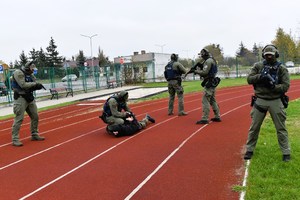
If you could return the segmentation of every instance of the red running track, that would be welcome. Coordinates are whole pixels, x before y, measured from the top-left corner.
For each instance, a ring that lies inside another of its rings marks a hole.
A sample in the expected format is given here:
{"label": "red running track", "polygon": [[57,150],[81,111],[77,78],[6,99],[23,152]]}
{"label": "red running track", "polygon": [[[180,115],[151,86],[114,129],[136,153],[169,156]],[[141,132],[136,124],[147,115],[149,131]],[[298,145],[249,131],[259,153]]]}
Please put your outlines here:
{"label": "red running track", "polygon": [[[46,141],[38,142],[30,141],[30,126],[28,116],[24,120],[20,135],[25,146],[18,148],[11,146],[11,131],[12,119],[0,121],[0,189],[1,199],[101,199],[147,199],[151,200],[164,199],[239,199],[239,193],[233,192],[231,188],[235,185],[241,185],[244,171],[244,162],[242,157],[250,123],[250,99],[252,92],[252,86],[244,86],[221,89],[217,90],[217,98],[220,108],[223,122],[219,123],[214,122],[206,125],[196,125],[195,122],[201,118],[201,92],[185,95],[185,109],[189,115],[181,117],[167,115],[167,99],[144,102],[130,105],[132,109],[140,120],[147,112],[158,121],[132,137],[115,138],[105,133],[105,124],[98,118],[102,102],[87,101],[61,108],[40,112],[40,133],[46,137]],[[288,94],[291,99],[299,98],[300,81],[292,81],[291,87]]]}

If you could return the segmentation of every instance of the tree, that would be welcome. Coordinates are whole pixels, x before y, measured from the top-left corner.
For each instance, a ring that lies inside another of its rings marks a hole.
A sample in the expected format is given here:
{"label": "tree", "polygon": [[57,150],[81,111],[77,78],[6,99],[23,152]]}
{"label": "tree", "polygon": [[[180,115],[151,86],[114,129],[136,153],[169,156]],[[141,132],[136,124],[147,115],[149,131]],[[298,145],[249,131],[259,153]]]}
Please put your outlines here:
{"label": "tree", "polygon": [[36,62],[36,64],[37,68],[44,67],[48,67],[47,61],[47,57],[42,48],[41,47],[39,52],[38,50],[38,56]]}
{"label": "tree", "polygon": [[86,56],[85,58],[84,54],[82,50],[79,50],[79,54],[76,58],[76,62],[78,66],[84,66],[84,64],[86,61]]}
{"label": "tree", "polygon": [[240,46],[237,52],[236,51],[236,56],[239,57],[243,57],[248,53],[246,52],[250,50],[246,49],[246,48],[243,43],[242,41],[240,44]]}
{"label": "tree", "polygon": [[20,58],[20,62],[18,63],[22,66],[26,66],[25,65],[28,61],[28,57],[25,55],[24,50],[23,50],[19,57]]}
{"label": "tree", "polygon": [[38,58],[39,52],[34,49],[36,48],[33,48],[32,51],[29,52],[29,57],[32,61],[36,62],[37,58]]}
{"label": "tree", "polygon": [[216,61],[218,61],[219,66],[220,64],[224,64],[224,61],[223,50],[220,46],[219,44],[211,44],[204,47],[205,48],[212,54]]}
{"label": "tree", "polygon": [[293,37],[289,34],[286,34],[282,28],[278,28],[277,30],[275,39],[272,42],[278,49],[280,57],[279,58],[282,62],[291,61],[293,61],[297,59],[299,55],[297,52],[296,44],[292,38]]}
{"label": "tree", "polygon": [[106,66],[108,64],[108,60],[105,56],[103,52],[104,51],[100,49],[100,46],[98,49],[98,56],[99,62],[99,66],[102,67]]}
{"label": "tree", "polygon": [[49,45],[46,49],[47,51],[47,55],[46,53],[48,61],[48,62],[51,68],[52,67],[57,67],[55,66],[61,67],[62,63],[62,58],[63,57],[59,56],[59,52],[55,49],[57,49],[57,46],[56,46],[53,38],[51,36],[51,39],[49,43]]}
{"label": "tree", "polygon": [[259,46],[258,48],[255,42],[252,49],[252,53],[255,54],[253,55],[257,57],[257,60],[259,60],[259,55],[260,57],[259,53],[260,51]]}

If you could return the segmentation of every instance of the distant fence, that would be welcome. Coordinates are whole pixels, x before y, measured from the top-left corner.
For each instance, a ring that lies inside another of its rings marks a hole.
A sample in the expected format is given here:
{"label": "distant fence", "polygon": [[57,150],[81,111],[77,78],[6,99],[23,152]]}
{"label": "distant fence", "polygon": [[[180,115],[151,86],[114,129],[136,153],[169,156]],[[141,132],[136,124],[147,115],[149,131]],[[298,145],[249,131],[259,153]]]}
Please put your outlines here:
{"label": "distant fence", "polygon": [[[113,65],[108,65],[104,67],[94,66],[96,67],[90,67],[80,66],[72,68],[72,67],[65,68],[61,67],[40,68],[34,72],[38,82],[41,82],[45,86],[47,90],[40,90],[35,92],[36,97],[45,96],[50,95],[50,88],[60,88],[65,87],[70,88],[75,92],[85,92],[110,88],[111,81],[120,86],[131,84],[137,84],[151,82],[164,82],[166,81],[163,74],[156,75],[156,77],[145,78],[145,75],[139,73],[139,76],[136,75],[133,68],[121,66],[120,64],[115,64]],[[220,66],[218,74],[219,78],[227,78],[246,77],[250,73],[251,67],[236,66],[232,67]],[[5,69],[0,81],[4,81],[8,90],[8,94],[0,96],[0,103],[11,103],[13,100],[13,93],[11,90],[10,81],[8,81],[15,70],[16,69]],[[199,80],[198,75],[189,74],[185,80]],[[292,73],[300,73],[299,67],[295,67],[287,69]],[[76,74],[77,79],[71,79],[73,74]]]}

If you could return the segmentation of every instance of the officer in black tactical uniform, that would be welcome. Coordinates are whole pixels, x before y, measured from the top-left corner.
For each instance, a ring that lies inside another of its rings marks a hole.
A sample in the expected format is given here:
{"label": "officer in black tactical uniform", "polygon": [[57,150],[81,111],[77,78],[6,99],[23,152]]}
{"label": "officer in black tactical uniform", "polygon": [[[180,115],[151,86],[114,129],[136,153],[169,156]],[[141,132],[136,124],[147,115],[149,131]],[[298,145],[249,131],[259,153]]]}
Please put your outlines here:
{"label": "officer in black tactical uniform", "polygon": [[124,124],[118,124],[107,126],[106,130],[109,134],[114,136],[117,137],[126,136],[130,136],[140,131],[141,130],[147,128],[145,127],[151,123],[155,123],[155,119],[146,114],[145,118],[139,121],[138,121],[133,113],[132,113],[130,117],[128,117],[124,120]]}
{"label": "officer in black tactical uniform", "polygon": [[39,136],[38,131],[38,120],[39,120],[36,102],[35,102],[33,93],[35,90],[39,90],[43,88],[45,89],[43,85],[39,83],[37,83],[33,73],[35,66],[33,62],[29,62],[20,69],[16,70],[13,74],[11,78],[12,88],[14,92],[14,103],[13,110],[15,115],[14,122],[12,128],[12,142],[13,146],[19,147],[24,145],[20,142],[19,137],[19,131],[24,118],[24,112],[26,111],[29,116],[31,120],[31,141],[41,141],[46,138]]}
{"label": "officer in black tactical uniform", "polygon": [[188,71],[182,64],[178,62],[178,55],[173,53],[172,55],[171,53],[171,60],[165,67],[164,75],[166,79],[168,82],[169,102],[168,107],[168,115],[173,115],[174,102],[175,98],[175,94],[177,93],[178,101],[178,116],[184,116],[188,114],[184,111],[184,95],[183,97],[184,90],[182,86],[182,80],[181,75],[186,74]]}
{"label": "officer in black tactical uniform", "polygon": [[253,107],[250,114],[251,114],[252,122],[249,131],[246,146],[247,150],[244,156],[245,161],[251,159],[257,142],[260,129],[267,112],[269,112],[275,126],[277,134],[279,146],[280,146],[283,156],[283,161],[290,161],[290,147],[287,130],[285,124],[286,116],[285,107],[287,107],[287,96],[284,95],[288,91],[290,84],[290,80],[288,71],[284,65],[277,61],[279,54],[277,48],[273,45],[266,45],[263,50],[262,55],[264,60],[255,64],[247,78],[248,83],[253,85],[255,96],[253,96],[251,104]]}
{"label": "officer in black tactical uniform", "polygon": [[203,48],[199,54],[201,56],[202,60],[196,64],[194,68],[196,68],[194,71],[195,74],[199,74],[203,79],[202,83],[201,84],[204,89],[202,99],[202,106],[203,112],[201,120],[197,121],[196,124],[207,124],[209,123],[208,118],[209,120],[210,106],[211,106],[214,113],[214,117],[211,120],[215,122],[221,122],[219,107],[215,98],[216,88],[220,81],[220,78],[216,77],[218,71],[217,64],[215,60],[207,49]]}

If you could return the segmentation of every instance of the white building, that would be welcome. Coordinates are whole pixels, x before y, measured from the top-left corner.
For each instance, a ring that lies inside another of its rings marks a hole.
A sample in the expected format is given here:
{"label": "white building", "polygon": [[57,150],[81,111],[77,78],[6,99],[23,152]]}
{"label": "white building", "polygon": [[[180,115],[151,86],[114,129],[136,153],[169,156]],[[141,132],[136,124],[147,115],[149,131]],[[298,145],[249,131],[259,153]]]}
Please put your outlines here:
{"label": "white building", "polygon": [[143,79],[144,82],[158,82],[165,81],[164,75],[164,71],[165,67],[170,60],[170,58],[171,54],[159,53],[150,53],[152,52],[147,53],[143,50],[142,49],[141,53],[137,52],[134,52],[133,55],[114,58],[114,63],[116,64],[120,64],[120,68],[121,74],[125,68],[130,69],[133,71],[133,77],[131,78],[136,78]]}

